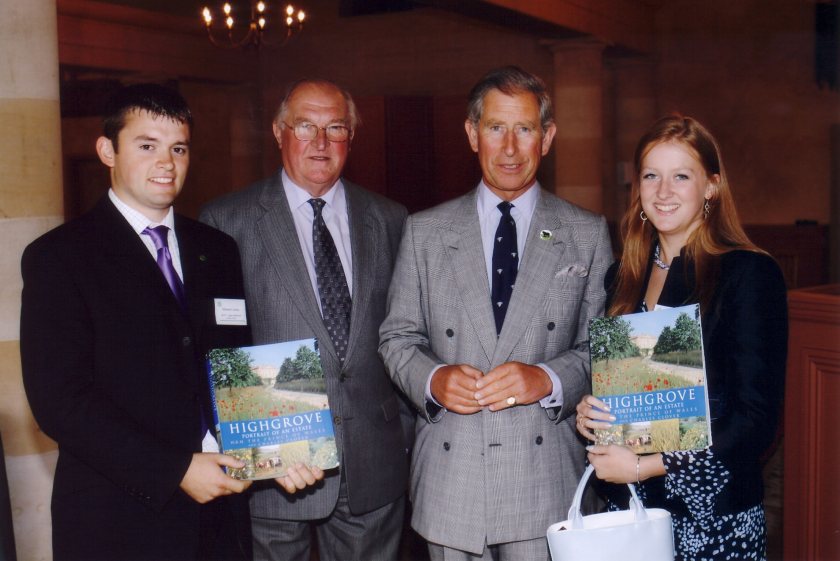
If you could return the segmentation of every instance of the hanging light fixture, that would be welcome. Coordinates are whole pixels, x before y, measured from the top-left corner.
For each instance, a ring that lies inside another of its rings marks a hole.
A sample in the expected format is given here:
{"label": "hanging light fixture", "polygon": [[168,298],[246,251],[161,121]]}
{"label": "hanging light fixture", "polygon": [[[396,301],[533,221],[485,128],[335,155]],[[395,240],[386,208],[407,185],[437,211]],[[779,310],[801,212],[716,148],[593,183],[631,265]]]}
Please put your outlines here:
{"label": "hanging light fixture", "polygon": [[[214,13],[206,5],[202,11],[202,17],[211,43],[218,47],[229,48],[251,48],[258,49],[263,46],[283,45],[294,35],[302,30],[306,16],[305,12],[289,4],[283,9],[275,8],[276,14],[265,2],[250,0],[250,16],[247,21],[240,13],[246,9],[242,6],[236,6],[228,2],[224,3],[219,14],[223,25],[214,26]],[[215,27],[221,27],[222,31],[216,32]]]}

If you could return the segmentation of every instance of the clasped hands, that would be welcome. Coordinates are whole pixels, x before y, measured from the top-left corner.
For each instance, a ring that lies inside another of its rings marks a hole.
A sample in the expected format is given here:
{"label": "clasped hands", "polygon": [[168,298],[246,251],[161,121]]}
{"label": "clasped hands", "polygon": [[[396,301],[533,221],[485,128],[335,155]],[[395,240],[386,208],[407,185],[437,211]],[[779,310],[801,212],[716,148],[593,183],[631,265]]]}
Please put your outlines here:
{"label": "clasped hands", "polygon": [[491,370],[485,375],[479,370],[469,365],[463,364],[442,366],[433,374],[431,381],[431,393],[435,400],[450,411],[466,415],[475,413],[486,407],[491,411],[497,411],[519,405],[527,405],[538,401],[551,393],[553,386],[548,374],[541,367],[517,362],[507,362]]}

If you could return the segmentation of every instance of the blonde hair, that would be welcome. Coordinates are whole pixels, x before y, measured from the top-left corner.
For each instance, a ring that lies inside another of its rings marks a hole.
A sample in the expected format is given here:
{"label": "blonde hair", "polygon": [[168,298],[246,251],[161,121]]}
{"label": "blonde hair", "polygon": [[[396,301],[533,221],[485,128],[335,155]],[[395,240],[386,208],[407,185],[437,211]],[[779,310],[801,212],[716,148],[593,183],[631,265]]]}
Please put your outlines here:
{"label": "blonde hair", "polygon": [[696,157],[708,177],[719,176],[714,192],[708,200],[709,212],[689,237],[685,249],[685,263],[694,262],[696,279],[693,300],[699,302],[702,310],[707,309],[717,284],[719,272],[719,257],[729,251],[740,250],[763,252],[749,240],[739,220],[717,142],[708,130],[693,118],[676,114],[658,119],[643,136],[636,147],[630,205],[621,222],[623,254],[615,282],[615,290],[608,312],[609,316],[635,312],[640,289],[644,282],[654,243],[659,234],[650,222],[641,220],[640,179],[643,160],[654,146],[667,142],[680,143]]}

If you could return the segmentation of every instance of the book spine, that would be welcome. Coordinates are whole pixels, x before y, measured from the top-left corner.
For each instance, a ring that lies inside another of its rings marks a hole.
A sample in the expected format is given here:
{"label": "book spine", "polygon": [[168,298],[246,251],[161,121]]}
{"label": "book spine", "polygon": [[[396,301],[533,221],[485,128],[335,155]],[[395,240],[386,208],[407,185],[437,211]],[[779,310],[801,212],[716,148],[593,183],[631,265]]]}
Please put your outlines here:
{"label": "book spine", "polygon": [[208,379],[208,385],[210,393],[210,400],[212,407],[214,430],[219,447],[220,452],[224,453],[224,448],[222,444],[220,425],[220,420],[217,405],[215,390],[215,386],[213,380],[212,365],[209,356],[206,360],[206,371]]}

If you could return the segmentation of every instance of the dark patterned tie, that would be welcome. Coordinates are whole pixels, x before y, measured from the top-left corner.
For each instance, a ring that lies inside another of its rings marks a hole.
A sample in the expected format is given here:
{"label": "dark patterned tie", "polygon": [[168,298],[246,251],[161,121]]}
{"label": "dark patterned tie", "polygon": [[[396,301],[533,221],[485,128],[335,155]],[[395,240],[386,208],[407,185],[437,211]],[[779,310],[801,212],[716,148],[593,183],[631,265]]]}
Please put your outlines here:
{"label": "dark patterned tie", "polygon": [[324,323],[336,350],[339,359],[343,362],[347,349],[349,334],[351,307],[351,299],[343,268],[333,239],[323,219],[322,210],[325,204],[324,200],[317,198],[308,201],[314,209],[313,232],[313,245],[316,275]]}
{"label": "dark patterned tie", "polygon": [[516,223],[510,213],[513,206],[511,203],[503,201],[496,206],[502,214],[495,234],[492,261],[492,279],[491,296],[497,333],[501,332],[510,299],[514,286],[518,270],[518,253]]}
{"label": "dark patterned tie", "polygon": [[152,240],[157,251],[157,263],[175,297],[182,309],[186,309],[186,304],[183,284],[174,267],[168,245],[168,235],[169,227],[162,225],[152,228],[147,227],[143,230],[142,234],[148,235]]}

